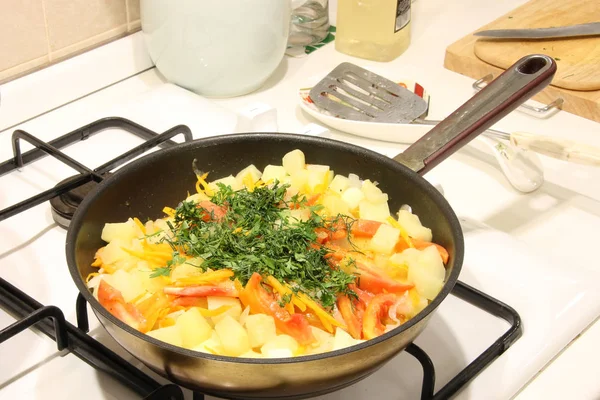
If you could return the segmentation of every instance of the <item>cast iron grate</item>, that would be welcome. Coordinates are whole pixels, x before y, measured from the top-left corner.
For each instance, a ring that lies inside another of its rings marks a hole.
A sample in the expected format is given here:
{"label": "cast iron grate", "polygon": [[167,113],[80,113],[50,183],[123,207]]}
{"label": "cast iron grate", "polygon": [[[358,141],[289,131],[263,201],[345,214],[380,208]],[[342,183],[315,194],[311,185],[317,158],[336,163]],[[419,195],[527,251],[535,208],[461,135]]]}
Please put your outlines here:
{"label": "cast iron grate", "polygon": [[[160,145],[164,147],[177,144],[169,139],[178,134],[183,134],[186,141],[192,140],[191,130],[182,124],[159,135],[131,121],[122,118],[112,117],[99,120],[46,143],[21,130],[15,131],[12,136],[14,157],[0,164],[0,175],[13,171],[48,154],[62,161],[80,173],[60,183],[55,187],[0,211],[0,221],[52,199],[53,215],[60,226],[67,227],[78,201],[82,199],[86,190],[91,190],[94,182],[100,182],[111,170],[140,155],[151,148]],[[89,325],[85,299],[80,294],[76,301],[77,327],[66,321],[63,312],[57,307],[43,305],[5,280],[0,277],[0,307],[16,318],[16,322],[0,331],[0,344],[28,328],[35,328],[57,342],[58,351],[65,349],[96,369],[106,373],[130,388],[148,400],[183,400],[183,390],[174,384],[161,384],[87,334]],[[413,343],[405,350],[418,360],[423,369],[421,400],[434,400],[447,399],[458,392],[512,345],[522,334],[521,318],[514,309],[498,300],[464,283],[458,281],[452,292],[453,295],[494,316],[505,320],[510,324],[510,328],[444,386],[435,393],[435,368],[431,359],[426,352]],[[88,168],[62,153],[60,149],[108,128],[119,128],[143,138],[146,142],[93,170]],[[36,148],[21,154],[19,140],[26,140]],[[204,394],[194,393],[194,400],[204,400]],[[55,200],[62,197],[61,202]],[[81,186],[86,186],[83,192]]]}

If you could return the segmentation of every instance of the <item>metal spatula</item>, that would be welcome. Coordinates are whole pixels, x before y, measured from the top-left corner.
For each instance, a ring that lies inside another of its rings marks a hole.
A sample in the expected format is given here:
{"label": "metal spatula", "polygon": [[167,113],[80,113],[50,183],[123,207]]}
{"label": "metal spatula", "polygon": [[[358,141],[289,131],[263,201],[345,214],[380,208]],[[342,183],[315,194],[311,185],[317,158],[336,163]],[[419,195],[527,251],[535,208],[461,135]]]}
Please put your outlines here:
{"label": "metal spatula", "polygon": [[323,79],[310,90],[310,97],[316,106],[342,118],[368,122],[393,123],[409,123],[422,116],[428,110],[428,103],[422,98],[394,82],[353,64],[345,62],[341,64],[334,69]]}
{"label": "metal spatula", "polygon": [[[390,123],[413,123],[435,125],[441,121],[427,120],[423,119],[429,105],[424,99],[394,82],[351,63],[346,62],[339,65],[311,89],[309,93],[311,99],[317,107],[325,110],[339,118],[367,122]],[[587,165],[600,166],[600,148],[591,146],[566,139],[518,132],[510,133],[489,129],[483,135],[505,140],[516,146],[558,159],[575,163]]]}

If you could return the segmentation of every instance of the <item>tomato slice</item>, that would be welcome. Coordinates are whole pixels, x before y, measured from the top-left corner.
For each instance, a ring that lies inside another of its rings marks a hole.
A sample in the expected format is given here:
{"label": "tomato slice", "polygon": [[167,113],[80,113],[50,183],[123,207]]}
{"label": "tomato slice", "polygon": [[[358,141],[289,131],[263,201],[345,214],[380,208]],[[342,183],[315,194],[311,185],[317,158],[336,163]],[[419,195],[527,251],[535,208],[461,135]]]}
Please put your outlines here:
{"label": "tomato slice", "polygon": [[385,293],[395,293],[400,294],[414,287],[414,284],[402,283],[391,278],[379,272],[365,264],[358,262],[356,264],[360,272],[358,279],[358,287],[363,290],[376,294]]}
{"label": "tomato slice", "polygon": [[329,222],[328,222],[326,227],[322,228],[316,228],[315,231],[317,234],[317,242],[322,244],[330,241],[342,239],[346,238],[348,236],[347,227],[343,220],[341,218],[337,218]]}
{"label": "tomato slice", "polygon": [[354,237],[370,238],[373,237],[381,225],[381,222],[363,219],[358,219],[353,223],[351,228],[351,232]]}
{"label": "tomato slice", "polygon": [[352,301],[348,296],[338,296],[337,305],[347,327],[348,331],[353,338],[358,339],[362,339],[362,322],[365,306],[363,302],[359,300]]}
{"label": "tomato slice", "polygon": [[187,297],[200,297],[215,296],[234,297],[238,297],[239,294],[233,285],[226,286],[224,285],[220,286],[204,285],[194,285],[192,286],[181,287],[173,286],[167,286],[163,288],[164,294]]}
{"label": "tomato slice", "polygon": [[372,300],[375,295],[369,292],[363,290],[359,288],[354,284],[349,284],[348,288],[356,293],[359,299],[365,306]]}
{"label": "tomato slice", "polygon": [[205,214],[202,219],[206,222],[213,220],[219,222],[223,220],[227,211],[226,207],[216,205],[216,204],[210,201],[206,200],[207,201],[202,201],[197,204],[197,207],[205,210]]}
{"label": "tomato slice", "polygon": [[390,307],[397,301],[397,296],[393,294],[390,293],[386,294],[379,294],[375,296],[367,306],[363,318],[363,327],[362,327],[364,338],[368,340],[379,336],[385,333],[385,326],[382,321],[386,318]]}
{"label": "tomato slice", "polygon": [[146,322],[144,317],[135,306],[126,302],[125,301],[120,291],[119,291],[103,280],[101,280],[98,289],[98,299],[101,305],[105,307],[111,314],[123,322],[139,331]]}
{"label": "tomato slice", "polygon": [[299,344],[306,345],[315,341],[315,337],[305,316],[297,313],[292,315],[286,310],[278,304],[273,294],[268,292],[261,284],[262,278],[259,273],[254,273],[244,288],[240,293],[240,299],[245,306],[249,306],[252,313],[261,313],[270,315],[274,318],[276,327],[283,333],[291,336],[298,341]]}

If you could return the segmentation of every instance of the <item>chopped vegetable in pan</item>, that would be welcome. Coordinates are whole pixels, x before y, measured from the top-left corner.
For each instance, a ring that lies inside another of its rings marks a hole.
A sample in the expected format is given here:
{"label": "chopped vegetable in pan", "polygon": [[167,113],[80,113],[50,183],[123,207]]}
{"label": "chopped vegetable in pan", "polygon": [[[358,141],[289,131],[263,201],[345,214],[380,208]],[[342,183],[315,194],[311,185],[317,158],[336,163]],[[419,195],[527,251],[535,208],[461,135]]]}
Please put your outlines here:
{"label": "chopped vegetable in pan", "polygon": [[221,355],[257,358],[278,358],[321,353],[351,346],[376,337],[403,324],[423,309],[439,292],[444,283],[448,253],[442,246],[432,243],[432,232],[414,215],[403,209],[393,216],[389,212],[388,197],[375,183],[352,174],[348,176],[336,175],[328,166],[306,164],[304,154],[298,149],[283,156],[282,165],[269,165],[262,171],[251,165],[233,175],[209,183],[207,174],[198,173],[196,192],[174,208],[164,207],[165,218],[143,223],[135,218],[125,222],[105,224],[101,237],[108,244],[98,250],[93,265],[100,269],[88,277],[88,284],[101,304],[113,315],[128,325],[161,341],[198,351]]}

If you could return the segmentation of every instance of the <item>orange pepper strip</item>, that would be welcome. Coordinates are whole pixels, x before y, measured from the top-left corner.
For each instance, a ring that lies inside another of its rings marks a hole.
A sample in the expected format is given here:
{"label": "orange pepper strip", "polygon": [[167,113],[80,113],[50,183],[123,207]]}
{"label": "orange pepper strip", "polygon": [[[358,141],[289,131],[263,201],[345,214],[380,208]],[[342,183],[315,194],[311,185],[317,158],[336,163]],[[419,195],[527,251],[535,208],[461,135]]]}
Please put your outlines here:
{"label": "orange pepper strip", "polygon": [[303,293],[297,293],[299,298],[308,308],[312,309],[317,316],[321,321],[326,330],[333,334],[333,326],[341,327],[342,329],[347,330],[346,326],[338,321],[320,306],[314,301],[305,294]]}

